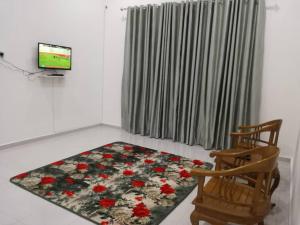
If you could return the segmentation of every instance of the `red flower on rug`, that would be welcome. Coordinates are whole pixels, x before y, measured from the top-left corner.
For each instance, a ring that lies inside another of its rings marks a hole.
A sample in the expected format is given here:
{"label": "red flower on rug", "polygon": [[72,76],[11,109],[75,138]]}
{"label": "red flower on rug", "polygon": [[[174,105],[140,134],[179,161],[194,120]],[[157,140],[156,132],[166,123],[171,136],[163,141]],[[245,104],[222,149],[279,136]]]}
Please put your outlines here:
{"label": "red flower on rug", "polygon": [[152,169],[154,170],[153,171],[157,172],[158,173],[164,173],[166,169],[163,167],[156,167]]}
{"label": "red flower on rug", "polygon": [[145,152],[145,155],[148,157],[152,156],[154,154],[150,152]]}
{"label": "red flower on rug", "polygon": [[103,221],[99,224],[104,225],[109,225],[109,222],[105,221]]}
{"label": "red flower on rug", "polygon": [[22,173],[16,176],[14,177],[17,179],[23,179],[29,175],[28,173]]}
{"label": "red flower on rug", "polygon": [[137,180],[133,180],[131,183],[133,187],[144,187],[145,186],[145,182],[143,181]]}
{"label": "red flower on rug", "polygon": [[154,162],[154,161],[150,159],[147,159],[143,161],[147,164],[153,164]]}
{"label": "red flower on rug", "polygon": [[200,166],[204,164],[204,162],[200,160],[193,160],[194,165]]}
{"label": "red flower on rug", "polygon": [[63,191],[63,194],[67,195],[69,197],[73,197],[74,193],[73,191],[72,191],[67,190]]}
{"label": "red flower on rug", "polygon": [[69,184],[71,185],[75,183],[75,180],[72,178],[71,177],[67,177],[66,179],[65,177],[65,181]]}
{"label": "red flower on rug", "polygon": [[87,165],[89,164],[83,163],[78,163],[76,167],[78,171],[79,170],[87,170],[89,166]]}
{"label": "red flower on rug", "polygon": [[40,183],[43,185],[51,184],[57,181],[56,180],[54,177],[44,176],[46,177],[42,177]]}
{"label": "red flower on rug", "polygon": [[103,198],[105,199],[101,199],[99,202],[99,205],[105,208],[109,208],[115,206],[116,200],[107,198]]}
{"label": "red flower on rug", "polygon": [[112,147],[113,145],[111,142],[110,144],[107,144],[103,147]]}
{"label": "red flower on rug", "polygon": [[106,168],[107,167],[99,163],[97,164],[96,165],[96,166],[98,169],[105,170]]}
{"label": "red flower on rug", "polygon": [[111,154],[103,154],[103,158],[106,159],[113,158],[113,155]]}
{"label": "red flower on rug", "polygon": [[89,155],[93,153],[90,151],[86,151],[79,154],[82,155]]}
{"label": "red flower on rug", "polygon": [[129,151],[133,150],[133,146],[128,145],[124,145],[123,148],[124,150]]}
{"label": "red flower on rug", "polygon": [[63,162],[65,161],[61,160],[59,161],[58,161],[51,163],[51,165],[58,166],[62,165],[65,163]]}
{"label": "red flower on rug", "polygon": [[140,217],[148,217],[150,214],[150,210],[142,203],[140,203],[136,205],[133,209],[133,216]]}
{"label": "red flower on rug", "polygon": [[138,201],[142,201],[143,197],[142,196],[138,196],[134,198]]}
{"label": "red flower on rug", "polygon": [[123,173],[123,175],[128,176],[130,176],[134,174],[135,173],[131,170],[124,170]]}
{"label": "red flower on rug", "polygon": [[181,157],[174,156],[174,157],[169,158],[170,161],[179,162],[181,159]]}
{"label": "red flower on rug", "polygon": [[190,178],[191,176],[191,175],[188,171],[184,170],[183,169],[180,173],[180,177],[185,178]]}
{"label": "red flower on rug", "polygon": [[129,166],[133,166],[133,163],[131,162],[124,162],[125,165]]}
{"label": "red flower on rug", "polygon": [[93,191],[97,193],[100,193],[105,191],[106,190],[108,189],[104,186],[102,185],[97,185],[93,187]]}
{"label": "red flower on rug", "polygon": [[122,159],[126,159],[128,156],[124,154],[120,154],[122,155],[120,156]]}
{"label": "red flower on rug", "polygon": [[110,177],[106,174],[100,174],[97,176],[104,179],[108,179]]}
{"label": "red flower on rug", "polygon": [[160,187],[161,193],[169,195],[170,194],[171,194],[175,193],[175,189],[173,189],[169,184],[164,184],[161,188]]}
{"label": "red flower on rug", "polygon": [[163,151],[159,152],[162,154],[160,155],[169,155],[170,153]]}

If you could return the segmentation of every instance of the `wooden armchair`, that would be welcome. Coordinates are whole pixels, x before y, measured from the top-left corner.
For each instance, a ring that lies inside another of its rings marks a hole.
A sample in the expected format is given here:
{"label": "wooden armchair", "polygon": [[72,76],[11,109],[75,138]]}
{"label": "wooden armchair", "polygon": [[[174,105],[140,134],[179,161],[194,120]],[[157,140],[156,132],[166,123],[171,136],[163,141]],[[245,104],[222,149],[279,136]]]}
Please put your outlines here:
{"label": "wooden armchair", "polygon": [[[282,122],[281,118],[257,125],[248,125],[239,127],[239,132],[235,132],[231,133],[232,143],[232,149],[228,150],[231,152],[242,152],[246,150],[255,148],[261,146],[277,146],[279,134]],[[242,161],[238,158],[227,156],[229,157],[224,157],[220,163],[220,166],[226,168],[234,168],[240,166],[241,162],[247,163],[247,161]],[[275,191],[278,186],[280,182],[280,173],[277,165],[273,172],[272,177],[271,194]],[[243,158],[249,160],[249,155],[247,155]],[[256,155],[252,155],[253,159],[257,157]],[[250,185],[254,185],[250,180],[249,183]],[[214,152],[210,156],[215,157]]]}
{"label": "wooden armchair", "polygon": [[[215,171],[210,171],[199,169],[193,169],[191,173],[198,178],[198,191],[197,196],[193,202],[195,208],[191,215],[191,221],[192,225],[198,225],[200,220],[205,221],[214,225],[226,225],[229,223],[234,223],[246,225],[252,225],[256,224],[263,225],[264,218],[268,213],[271,207],[271,186],[272,172],[276,166],[279,153],[278,147],[268,146],[266,147],[261,147],[239,153],[235,153],[219,152],[216,156],[216,166]],[[243,166],[226,170],[220,170],[220,163],[223,157],[230,157],[239,158],[243,162],[243,156],[257,154],[256,161],[252,160]],[[255,184],[253,187],[246,184],[250,180]],[[255,174],[256,180],[248,176],[248,174]],[[205,185],[205,177],[212,177]]]}

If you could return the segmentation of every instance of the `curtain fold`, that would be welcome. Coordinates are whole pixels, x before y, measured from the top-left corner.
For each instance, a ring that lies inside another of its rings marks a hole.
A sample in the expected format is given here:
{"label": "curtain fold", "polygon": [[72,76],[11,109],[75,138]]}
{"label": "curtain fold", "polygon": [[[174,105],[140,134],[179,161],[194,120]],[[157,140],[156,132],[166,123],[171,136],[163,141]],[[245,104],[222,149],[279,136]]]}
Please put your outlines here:
{"label": "curtain fold", "polygon": [[158,138],[168,138],[188,144],[198,144],[207,149],[216,148],[224,148],[230,145],[228,134],[240,124],[251,123],[256,123],[258,118],[260,100],[265,14],[265,2],[261,0],[201,0],[176,3],[164,3],[159,6],[135,7],[127,9],[127,20],[122,88],[122,127],[130,132]]}

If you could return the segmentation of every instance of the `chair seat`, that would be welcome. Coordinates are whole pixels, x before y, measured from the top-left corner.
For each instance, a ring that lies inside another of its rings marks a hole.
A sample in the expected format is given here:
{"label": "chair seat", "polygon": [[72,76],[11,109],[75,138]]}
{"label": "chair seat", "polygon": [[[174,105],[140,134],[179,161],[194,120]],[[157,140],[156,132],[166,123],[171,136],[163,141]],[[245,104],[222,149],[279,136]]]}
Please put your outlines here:
{"label": "chair seat", "polygon": [[[242,220],[248,219],[249,221],[253,221],[254,217],[250,209],[250,207],[253,201],[254,192],[254,188],[248,185],[239,183],[233,183],[232,180],[223,180],[220,178],[211,178],[205,186],[203,190],[203,202],[198,202],[196,198],[193,202],[200,211],[204,210],[207,215],[211,211],[212,215],[216,215],[216,210],[220,218],[218,219],[223,219],[223,214],[225,218],[226,217],[231,216],[237,223]],[[260,201],[256,213],[256,217],[260,216],[262,217],[267,214],[270,208],[269,201],[264,198],[264,192],[258,193]]]}

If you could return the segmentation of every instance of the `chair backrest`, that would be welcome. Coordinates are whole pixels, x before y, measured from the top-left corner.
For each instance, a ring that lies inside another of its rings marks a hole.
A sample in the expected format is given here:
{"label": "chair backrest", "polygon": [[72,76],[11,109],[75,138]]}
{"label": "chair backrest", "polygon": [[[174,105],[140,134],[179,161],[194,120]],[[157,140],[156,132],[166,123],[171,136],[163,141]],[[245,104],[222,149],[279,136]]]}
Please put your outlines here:
{"label": "chair backrest", "polygon": [[241,144],[248,145],[250,149],[251,148],[259,146],[277,146],[278,142],[279,134],[282,122],[281,118],[276,120],[274,120],[260,124],[256,125],[244,126],[240,126],[240,132],[242,133],[247,132],[250,134],[247,136],[241,136],[239,142]]}
{"label": "chair backrest", "polygon": [[280,130],[282,122],[281,118],[276,120],[273,120],[268,122],[257,125],[257,127],[253,130],[258,131],[259,131],[262,133],[269,133],[269,137],[267,141],[261,140],[263,142],[269,145],[273,146],[277,146],[279,135]]}

